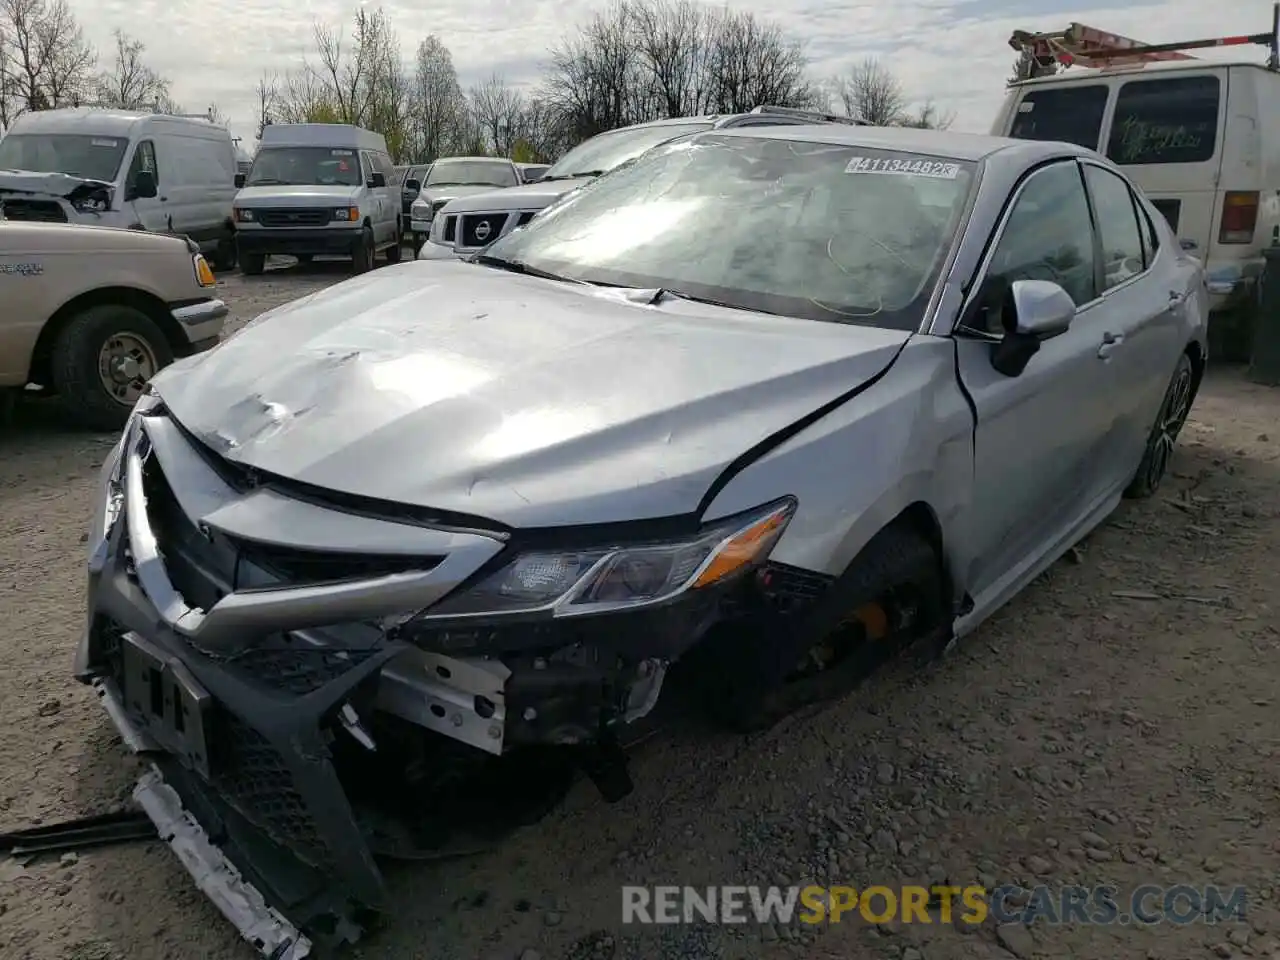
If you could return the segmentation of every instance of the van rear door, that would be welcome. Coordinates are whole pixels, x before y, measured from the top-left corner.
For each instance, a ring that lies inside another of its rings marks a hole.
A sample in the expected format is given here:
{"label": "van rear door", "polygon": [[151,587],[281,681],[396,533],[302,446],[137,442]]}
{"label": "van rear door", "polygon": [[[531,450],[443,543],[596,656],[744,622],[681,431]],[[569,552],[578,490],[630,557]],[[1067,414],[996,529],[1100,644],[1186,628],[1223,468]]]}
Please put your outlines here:
{"label": "van rear door", "polygon": [[1179,239],[1196,243],[1195,255],[1205,258],[1216,238],[1213,234],[1227,117],[1228,75],[1226,69],[1209,67],[1202,71],[1181,70],[1123,80],[1118,84],[1105,152],[1112,161],[1120,165],[1168,220]]}

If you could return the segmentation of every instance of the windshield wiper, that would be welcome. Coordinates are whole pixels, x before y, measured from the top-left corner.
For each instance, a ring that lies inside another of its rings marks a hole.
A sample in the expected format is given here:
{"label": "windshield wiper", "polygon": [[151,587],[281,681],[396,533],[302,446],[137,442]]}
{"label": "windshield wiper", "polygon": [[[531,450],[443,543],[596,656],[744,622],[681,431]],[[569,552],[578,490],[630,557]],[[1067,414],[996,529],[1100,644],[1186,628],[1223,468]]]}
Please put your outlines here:
{"label": "windshield wiper", "polygon": [[591,285],[586,281],[561,275],[530,266],[521,261],[511,260],[482,253],[478,253],[469,258],[471,262],[523,275],[531,276],[561,282],[585,285]]}
{"label": "windshield wiper", "polygon": [[246,186],[265,185],[298,185],[294,182],[280,179],[270,178],[260,178],[248,182]]}
{"label": "windshield wiper", "polygon": [[768,314],[769,311],[748,307],[740,304],[709,298],[695,296],[675,290],[663,287],[659,287],[654,291],[652,296],[645,301],[646,305],[656,305],[668,297],[676,299],[729,309]]}

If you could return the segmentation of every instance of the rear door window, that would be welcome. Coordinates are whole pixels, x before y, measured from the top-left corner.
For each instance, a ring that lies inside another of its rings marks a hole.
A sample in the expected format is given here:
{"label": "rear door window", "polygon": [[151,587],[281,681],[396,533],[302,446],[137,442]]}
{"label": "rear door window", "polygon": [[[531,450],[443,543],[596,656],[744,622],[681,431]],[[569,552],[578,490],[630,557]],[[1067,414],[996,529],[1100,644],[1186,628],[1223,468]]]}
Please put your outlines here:
{"label": "rear door window", "polygon": [[1213,158],[1216,151],[1219,116],[1220,84],[1217,76],[1148,79],[1129,81],[1119,89],[1107,153],[1116,164],[1137,165],[1207,162]]}
{"label": "rear door window", "polygon": [[1042,89],[1029,89],[1018,105],[1010,134],[1012,138],[1045,141],[1063,141],[1096,150],[1099,146],[1102,124],[1109,93],[1108,87],[1099,83]]}

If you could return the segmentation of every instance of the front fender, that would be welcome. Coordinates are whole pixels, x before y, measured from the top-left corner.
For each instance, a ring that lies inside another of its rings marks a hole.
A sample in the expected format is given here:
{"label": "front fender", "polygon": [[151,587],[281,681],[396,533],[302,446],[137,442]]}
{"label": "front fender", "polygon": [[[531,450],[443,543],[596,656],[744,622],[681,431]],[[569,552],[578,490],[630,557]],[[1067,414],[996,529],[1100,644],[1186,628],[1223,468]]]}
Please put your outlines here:
{"label": "front fender", "polygon": [[948,568],[964,570],[962,550],[946,532],[955,529],[955,519],[969,498],[973,474],[973,421],[971,411],[956,382],[953,344],[945,338],[915,335],[882,380],[738,474],[716,497],[706,513],[708,520],[752,507],[789,493],[798,499],[798,511],[771,555],[772,560],[835,576],[841,575],[872,537],[913,503],[925,503],[940,524]]}

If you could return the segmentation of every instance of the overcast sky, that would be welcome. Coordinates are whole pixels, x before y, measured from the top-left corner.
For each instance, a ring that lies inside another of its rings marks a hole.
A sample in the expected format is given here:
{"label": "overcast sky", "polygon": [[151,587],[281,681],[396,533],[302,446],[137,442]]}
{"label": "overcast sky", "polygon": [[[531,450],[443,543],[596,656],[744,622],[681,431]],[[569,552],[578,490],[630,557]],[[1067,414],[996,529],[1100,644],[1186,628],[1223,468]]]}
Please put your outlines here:
{"label": "overcast sky", "polygon": [[[895,70],[912,98],[931,97],[958,116],[955,128],[986,133],[999,106],[1014,54],[1006,44],[1012,29],[1056,30],[1076,21],[1153,43],[1270,30],[1272,0],[979,0],[735,0],[730,6],[773,19],[805,44],[815,77],[839,73],[868,55],[879,56]],[[171,79],[174,97],[194,113],[213,101],[230,117],[234,132],[251,142],[256,128],[255,84],[262,70],[288,71],[312,51],[312,22],[349,23],[360,0],[240,0],[235,4],[192,0],[70,0],[90,40],[105,51],[117,26],[145,42],[150,65]],[[497,70],[512,84],[535,83],[551,43],[605,4],[597,0],[434,0],[427,4],[384,2],[409,58],[421,37],[435,32],[451,50],[464,87]],[[1233,55],[1263,59],[1262,48],[1235,48]]]}

